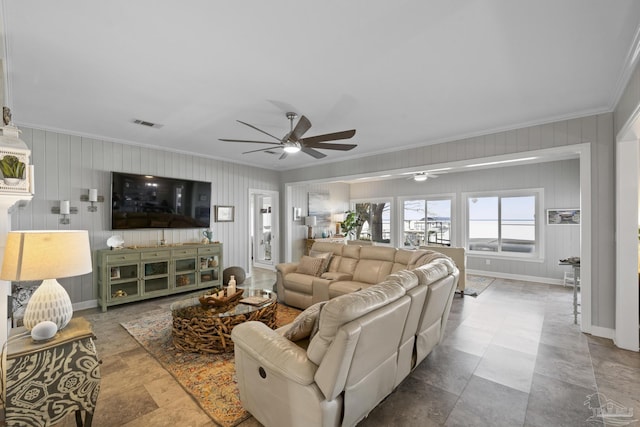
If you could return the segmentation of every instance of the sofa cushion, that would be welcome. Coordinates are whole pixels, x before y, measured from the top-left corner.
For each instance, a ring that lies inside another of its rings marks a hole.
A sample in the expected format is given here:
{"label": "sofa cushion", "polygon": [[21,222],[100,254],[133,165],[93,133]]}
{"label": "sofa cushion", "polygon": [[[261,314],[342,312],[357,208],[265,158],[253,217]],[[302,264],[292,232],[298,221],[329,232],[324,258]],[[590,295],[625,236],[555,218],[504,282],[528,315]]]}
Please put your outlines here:
{"label": "sofa cushion", "polygon": [[346,294],[330,300],[324,305],[319,318],[319,331],[310,342],[307,353],[311,361],[319,365],[329,347],[333,341],[339,328],[345,324],[402,297],[405,293],[405,289],[398,283],[386,281],[357,292]]}
{"label": "sofa cushion", "polygon": [[315,258],[319,258],[323,259],[323,262],[320,269],[320,274],[321,274],[327,271],[330,261],[333,255],[333,252],[321,252],[313,250],[311,250],[308,255]]}
{"label": "sofa cushion", "polygon": [[429,263],[412,270],[418,278],[420,285],[428,285],[435,282],[453,272],[455,267],[450,259],[436,259]]}
{"label": "sofa cushion", "polygon": [[[360,246],[352,246],[344,245],[341,258],[340,263],[336,271],[343,273],[353,274],[360,258]],[[330,271],[335,271],[330,268]]]}
{"label": "sofa cushion", "polygon": [[286,285],[286,289],[292,291],[312,295],[312,286],[315,276],[305,274],[295,273],[290,273],[285,277]]}
{"label": "sofa cushion", "polygon": [[300,261],[296,269],[296,273],[309,275],[312,276],[318,276],[321,274],[321,270],[324,260],[325,259],[308,256],[303,256]]}
{"label": "sofa cushion", "polygon": [[372,259],[360,259],[353,274],[353,280],[355,281],[372,284],[378,283],[385,279],[391,272],[393,264],[391,261],[384,261]]}
{"label": "sofa cushion", "polygon": [[334,282],[329,285],[329,298],[334,298],[346,294],[358,291],[362,289],[372,285],[365,284],[361,282],[358,282],[347,280],[340,281]]}
{"label": "sofa cushion", "polygon": [[311,339],[318,329],[317,321],[321,310],[326,301],[324,301],[312,305],[299,314],[293,322],[289,326],[289,327],[283,330],[282,335],[286,338],[292,341],[297,341],[308,338]]}

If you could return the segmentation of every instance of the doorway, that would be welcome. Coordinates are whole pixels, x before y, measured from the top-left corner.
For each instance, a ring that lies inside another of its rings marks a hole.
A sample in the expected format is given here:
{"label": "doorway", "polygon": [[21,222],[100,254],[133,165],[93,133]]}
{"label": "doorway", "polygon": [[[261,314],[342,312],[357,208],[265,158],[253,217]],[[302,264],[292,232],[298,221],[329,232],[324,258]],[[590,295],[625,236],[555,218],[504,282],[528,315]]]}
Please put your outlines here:
{"label": "doorway", "polygon": [[251,213],[250,218],[250,250],[251,268],[263,268],[271,270],[275,270],[275,266],[279,262],[278,227],[279,222],[278,207],[279,199],[278,192],[266,190],[250,190],[250,209]]}

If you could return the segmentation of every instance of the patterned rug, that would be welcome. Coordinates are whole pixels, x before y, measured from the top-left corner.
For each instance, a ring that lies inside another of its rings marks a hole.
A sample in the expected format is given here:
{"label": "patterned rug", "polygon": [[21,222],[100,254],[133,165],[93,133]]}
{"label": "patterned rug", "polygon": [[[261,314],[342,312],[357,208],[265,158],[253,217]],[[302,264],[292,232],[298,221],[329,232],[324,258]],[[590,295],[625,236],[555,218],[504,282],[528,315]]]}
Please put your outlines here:
{"label": "patterned rug", "polygon": [[[147,316],[134,321],[120,323],[147,351],[159,361],[162,365],[198,403],[207,414],[217,423],[226,427],[234,426],[251,416],[243,408],[240,402],[235,374],[234,357],[233,353],[210,355],[182,352],[173,347],[171,334],[172,318],[170,311]],[[290,323],[301,311],[279,304],[276,316],[278,327]]]}
{"label": "patterned rug", "polygon": [[484,291],[495,281],[495,278],[482,276],[472,275],[467,275],[465,289],[465,295],[476,297],[480,295]]}

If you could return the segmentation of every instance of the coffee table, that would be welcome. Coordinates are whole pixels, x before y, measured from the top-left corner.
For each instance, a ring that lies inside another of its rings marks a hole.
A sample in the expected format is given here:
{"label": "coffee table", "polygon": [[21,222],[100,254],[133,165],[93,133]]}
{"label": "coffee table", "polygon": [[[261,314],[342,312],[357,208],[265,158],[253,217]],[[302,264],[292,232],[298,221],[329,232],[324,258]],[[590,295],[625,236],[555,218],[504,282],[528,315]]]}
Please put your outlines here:
{"label": "coffee table", "polygon": [[271,290],[256,288],[244,288],[243,298],[252,297],[262,297],[267,298],[266,303],[259,305],[253,305],[241,303],[233,304],[222,307],[210,307],[201,305],[197,295],[173,303],[170,307],[172,312],[173,322],[172,334],[175,347],[182,351],[206,353],[220,353],[233,351],[234,347],[231,337],[231,332],[234,326],[247,321],[261,321],[274,330],[276,324],[277,294]]}

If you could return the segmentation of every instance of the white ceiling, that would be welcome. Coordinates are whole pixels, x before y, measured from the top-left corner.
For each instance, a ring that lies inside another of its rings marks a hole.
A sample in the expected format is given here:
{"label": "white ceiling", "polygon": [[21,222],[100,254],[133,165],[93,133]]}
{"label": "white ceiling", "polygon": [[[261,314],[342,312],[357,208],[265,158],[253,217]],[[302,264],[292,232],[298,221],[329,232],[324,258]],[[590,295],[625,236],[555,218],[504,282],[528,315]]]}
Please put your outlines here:
{"label": "white ceiling", "polygon": [[[249,1],[67,0],[2,0],[8,85],[7,96],[15,124],[135,144],[155,146],[281,170],[456,139],[460,137],[612,110],[627,80],[640,21],[640,0],[436,1]],[[356,149],[348,152],[326,151],[327,159],[316,160],[302,152],[279,161],[277,155],[242,152],[267,146],[222,142],[218,138],[270,140],[265,136],[236,122],[241,119],[279,137],[290,129],[284,112],[291,110],[307,116],[313,125],[307,136],[356,128]],[[161,128],[147,128],[131,123],[136,119],[159,123]]]}

